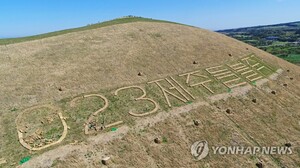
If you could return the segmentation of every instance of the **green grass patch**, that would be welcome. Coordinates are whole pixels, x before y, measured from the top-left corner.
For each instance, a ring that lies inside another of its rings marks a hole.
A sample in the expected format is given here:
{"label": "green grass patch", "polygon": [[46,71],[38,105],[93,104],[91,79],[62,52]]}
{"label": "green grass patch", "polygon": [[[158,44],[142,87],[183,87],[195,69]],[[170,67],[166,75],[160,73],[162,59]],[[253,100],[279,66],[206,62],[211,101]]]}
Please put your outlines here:
{"label": "green grass patch", "polygon": [[300,63],[300,54],[291,54],[286,57],[280,57],[287,61],[291,62],[292,63]]}
{"label": "green grass patch", "polygon": [[163,143],[167,143],[168,141],[169,140],[165,137],[162,137],[162,141]]}

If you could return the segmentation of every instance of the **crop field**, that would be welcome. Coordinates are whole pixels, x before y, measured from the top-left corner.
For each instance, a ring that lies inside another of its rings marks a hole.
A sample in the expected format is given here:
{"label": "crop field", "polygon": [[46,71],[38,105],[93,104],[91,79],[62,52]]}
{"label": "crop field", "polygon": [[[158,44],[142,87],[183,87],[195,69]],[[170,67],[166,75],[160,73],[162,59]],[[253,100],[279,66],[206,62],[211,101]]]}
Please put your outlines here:
{"label": "crop field", "polygon": [[286,57],[283,58],[288,61],[293,63],[300,64],[300,54],[291,54]]}
{"label": "crop field", "polygon": [[300,37],[300,33],[299,28],[300,22],[293,22],[291,23],[285,23],[274,25],[258,26],[254,27],[242,28],[225,30],[217,31],[232,37],[245,42],[263,50],[281,58],[285,60],[298,65],[300,62],[298,55],[300,54],[300,42],[299,44]]}

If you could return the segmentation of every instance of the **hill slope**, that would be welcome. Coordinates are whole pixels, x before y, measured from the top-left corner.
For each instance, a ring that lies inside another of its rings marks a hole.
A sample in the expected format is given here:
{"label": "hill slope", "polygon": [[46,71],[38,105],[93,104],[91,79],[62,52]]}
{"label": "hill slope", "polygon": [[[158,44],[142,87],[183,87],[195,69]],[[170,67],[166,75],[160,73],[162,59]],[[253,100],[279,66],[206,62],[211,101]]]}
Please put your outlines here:
{"label": "hill slope", "polygon": [[[300,84],[299,67],[285,61],[249,45],[220,34],[197,28],[177,24],[157,22],[132,22],[76,32],[25,42],[0,46],[0,95],[1,114],[0,141],[0,159],[5,160],[4,167],[14,167],[31,158],[28,162],[20,166],[25,167],[102,167],[101,159],[105,156],[111,157],[109,167],[237,167],[254,167],[259,160],[265,165],[271,167],[296,167],[300,165],[299,154],[299,109]],[[190,148],[193,143],[200,140],[206,140],[212,146],[283,146],[287,143],[292,143],[293,155],[220,155],[212,153],[212,149],[207,157],[197,162],[190,153]],[[60,142],[52,145],[56,141]]]}
{"label": "hill slope", "polygon": [[177,23],[166,21],[153,19],[147,18],[138,17],[128,16],[129,17],[125,17],[112,20],[98,23],[94,24],[90,24],[86,26],[75,28],[58,31],[42,34],[32,36],[17,38],[6,38],[0,39],[0,45],[4,45],[17,43],[35,40],[51,37],[55,36],[62,35],[69,33],[95,29],[108,26],[120,24],[136,22],[159,22],[172,23],[177,24]]}
{"label": "hill slope", "polygon": [[293,63],[298,64],[300,63],[300,22],[293,22],[289,23],[285,23],[273,25],[259,26],[242,28],[223,30],[217,31],[224,34],[229,36],[245,42],[266,51],[277,56],[286,60]]}

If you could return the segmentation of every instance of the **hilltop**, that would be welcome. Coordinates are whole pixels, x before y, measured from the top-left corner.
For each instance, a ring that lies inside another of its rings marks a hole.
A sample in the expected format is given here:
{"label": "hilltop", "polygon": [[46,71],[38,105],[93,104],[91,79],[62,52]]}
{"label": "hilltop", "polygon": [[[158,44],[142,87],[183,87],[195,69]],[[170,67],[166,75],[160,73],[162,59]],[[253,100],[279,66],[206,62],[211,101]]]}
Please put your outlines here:
{"label": "hilltop", "polygon": [[132,15],[128,16],[111,20],[97,23],[93,24],[89,24],[86,26],[57,31],[48,33],[30,36],[17,38],[0,38],[0,45],[5,45],[23,42],[41,39],[55,36],[62,35],[69,33],[95,29],[108,26],[120,24],[136,22],[161,22],[179,24],[177,23],[176,23],[168,21],[160,20],[148,18],[139,17],[131,16]]}
{"label": "hilltop", "polygon": [[[253,167],[260,162],[266,167],[300,167],[299,119],[300,81],[299,67],[252,46],[218,33],[198,28],[170,22],[148,20],[138,21],[125,19],[115,24],[65,33],[27,40],[16,39],[15,43],[0,45],[0,106],[0,167],[104,167],[130,167]],[[289,155],[220,155],[212,153],[212,146],[231,146],[275,146],[292,148],[293,153]],[[191,145],[197,141],[207,141],[211,151],[207,157],[199,161],[191,153]],[[110,157],[109,162],[104,158]]]}
{"label": "hilltop", "polygon": [[231,29],[216,31],[222,33],[252,45],[270,53],[284,59],[288,61],[296,64],[300,64],[300,21],[298,22],[294,22],[277,24],[271,25],[259,26]]}

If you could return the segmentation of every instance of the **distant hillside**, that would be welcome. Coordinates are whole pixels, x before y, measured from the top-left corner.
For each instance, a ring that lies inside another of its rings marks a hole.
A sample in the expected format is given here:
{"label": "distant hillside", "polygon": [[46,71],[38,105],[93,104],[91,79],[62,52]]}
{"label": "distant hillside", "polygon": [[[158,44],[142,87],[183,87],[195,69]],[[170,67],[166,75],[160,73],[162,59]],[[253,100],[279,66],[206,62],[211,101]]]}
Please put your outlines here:
{"label": "distant hillside", "polygon": [[293,63],[300,64],[300,21],[294,22],[262,26],[249,27],[243,28],[231,29],[216,31],[224,34],[252,45],[284,59],[288,61]]}

